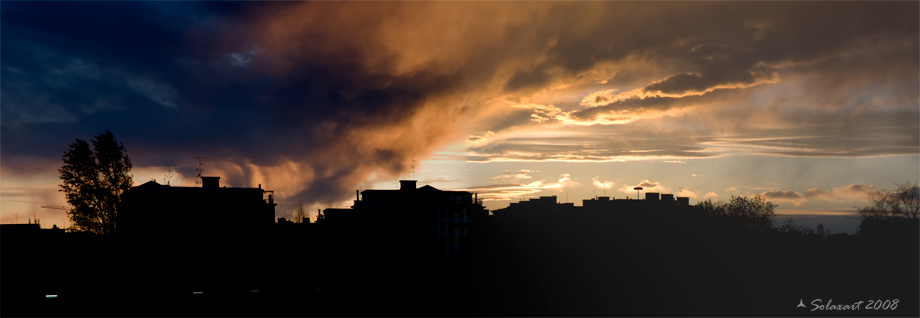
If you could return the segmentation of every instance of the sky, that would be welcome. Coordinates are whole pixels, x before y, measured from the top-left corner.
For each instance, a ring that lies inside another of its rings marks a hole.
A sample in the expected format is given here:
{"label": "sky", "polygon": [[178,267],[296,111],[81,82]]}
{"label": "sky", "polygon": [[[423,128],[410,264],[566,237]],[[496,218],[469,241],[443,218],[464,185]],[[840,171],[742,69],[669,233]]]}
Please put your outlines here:
{"label": "sky", "polygon": [[205,175],[220,176],[222,186],[274,189],[278,217],[291,216],[295,208],[349,207],[357,189],[398,189],[397,179],[414,179],[440,189],[474,191],[490,210],[538,196],[556,195],[559,202],[573,202],[604,195],[620,199],[639,195],[632,188],[689,197],[692,203],[761,194],[786,214],[845,214],[866,203],[866,192],[920,179],[920,6],[917,2],[177,2],[4,2],[0,3],[0,223],[23,222],[36,216],[47,224],[69,224],[63,210],[45,209],[41,205],[68,205],[57,185],[63,153],[76,138],[87,140],[109,129],[127,149],[136,185],[152,180],[177,186],[194,186],[200,156]]}

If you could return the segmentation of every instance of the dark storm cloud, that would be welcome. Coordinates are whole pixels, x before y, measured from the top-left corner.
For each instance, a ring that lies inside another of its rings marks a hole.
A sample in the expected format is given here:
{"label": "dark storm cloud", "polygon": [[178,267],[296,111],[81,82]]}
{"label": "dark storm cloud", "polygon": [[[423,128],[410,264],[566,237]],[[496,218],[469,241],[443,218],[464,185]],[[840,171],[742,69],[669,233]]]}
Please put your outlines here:
{"label": "dark storm cloud", "polygon": [[[308,199],[336,199],[344,187],[361,180],[369,171],[368,165],[379,165],[390,171],[400,171],[403,151],[382,144],[374,149],[360,149],[353,133],[356,128],[371,126],[404,126],[424,97],[422,92],[437,91],[444,80],[419,74],[418,81],[397,80],[393,86],[367,87],[355,83],[394,80],[367,78],[349,57],[299,61],[291,72],[281,76],[260,70],[271,65],[257,46],[261,45],[251,30],[257,27],[244,8],[225,8],[221,5],[154,3],[46,3],[3,5],[3,144],[4,166],[26,167],[29,156],[58,156],[73,138],[87,138],[109,128],[126,144],[138,167],[179,163],[179,173],[193,175],[194,156],[205,156],[211,173],[224,173],[231,185],[252,186],[260,166],[279,166],[292,160],[310,168],[299,183],[328,185],[312,188]],[[268,186],[289,187],[280,181]]]}
{"label": "dark storm cloud", "polygon": [[[917,3],[677,3],[613,2],[609,3],[353,2],[150,2],[4,2],[2,13],[2,114],[2,169],[40,169],[25,163],[36,157],[57,159],[73,138],[88,138],[108,128],[126,145],[138,168],[177,164],[182,176],[194,176],[195,156],[207,157],[206,173],[220,173],[231,186],[253,186],[257,182],[308,202],[343,200],[372,175],[394,176],[408,168],[413,154],[424,157],[445,144],[475,135],[471,141],[490,142],[482,132],[519,129],[536,123],[559,124],[562,111],[546,106],[531,114],[489,102],[505,95],[529,96],[554,85],[606,81],[624,91],[635,90],[646,98],[633,98],[591,109],[569,112],[568,120],[585,123],[619,110],[615,122],[683,115],[668,110],[698,107],[734,96],[737,89],[796,78],[791,71],[835,72],[863,84],[916,81]],[[701,151],[703,143],[725,140],[690,131],[650,130],[638,127],[600,138],[510,139],[514,143],[475,145],[473,160],[599,160],[620,156],[703,157],[719,155]],[[898,131],[873,135],[865,146],[844,155],[859,155],[879,151],[869,143],[891,136],[890,150],[910,151],[916,142]],[[825,92],[852,87],[822,76],[811,84],[819,105],[840,105]],[[916,88],[886,92],[902,105],[916,103]],[[865,73],[839,61],[865,61]],[[644,143],[630,140],[632,131],[649,137]],[[873,116],[847,115],[885,121],[890,111]],[[803,145],[822,149],[829,140],[817,140]],[[804,121],[825,115],[819,114],[791,116]],[[464,127],[482,121],[499,127]],[[859,133],[867,131],[858,123],[846,130]],[[695,122],[701,128],[730,124]],[[824,152],[835,152],[850,145],[844,142]],[[802,132],[814,127],[804,124],[792,130]],[[892,71],[907,66],[913,73]],[[745,139],[741,143],[764,143]]]}
{"label": "dark storm cloud", "polygon": [[[253,186],[258,182],[310,202],[339,200],[375,172],[395,175],[407,168],[411,154],[428,155],[457,130],[456,119],[472,106],[446,100],[489,78],[501,61],[468,61],[469,50],[453,58],[450,47],[469,35],[455,34],[448,43],[432,43],[454,24],[443,24],[425,34],[406,33],[419,25],[395,25],[385,12],[408,18],[407,22],[436,23],[424,17],[430,12],[441,12],[442,7],[343,3],[224,4],[174,3],[15,3],[3,9],[3,170],[34,167],[26,164],[31,156],[56,157],[75,138],[87,138],[109,128],[127,147],[137,167],[179,164],[177,171],[188,178],[194,173],[196,155],[205,157],[205,174],[219,174],[231,186]],[[376,36],[409,37],[401,43],[377,41]],[[527,47],[507,49],[509,55],[527,52]],[[466,16],[460,16],[469,29],[477,26]],[[486,7],[468,7],[467,12],[489,11]],[[409,50],[395,46],[409,45],[416,45]],[[494,40],[479,47],[502,42]]]}

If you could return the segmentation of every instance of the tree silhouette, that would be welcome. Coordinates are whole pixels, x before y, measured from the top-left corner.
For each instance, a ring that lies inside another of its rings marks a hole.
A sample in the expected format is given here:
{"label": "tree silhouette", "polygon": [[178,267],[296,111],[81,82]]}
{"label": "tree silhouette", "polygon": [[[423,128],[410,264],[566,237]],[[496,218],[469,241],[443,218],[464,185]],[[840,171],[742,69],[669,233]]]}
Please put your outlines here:
{"label": "tree silhouette", "polygon": [[787,218],[782,225],[776,226],[776,231],[784,235],[797,236],[815,236],[821,238],[827,238],[830,234],[830,230],[826,229],[822,222],[820,223],[814,228],[795,223],[794,218]]}
{"label": "tree silhouette", "polygon": [[896,240],[916,240],[920,210],[920,189],[917,184],[909,182],[896,183],[896,188],[890,191],[886,189],[878,189],[869,193],[868,198],[871,204],[865,207],[857,207],[861,220],[859,228],[859,234],[867,237],[886,238]]}
{"label": "tree silhouette", "polygon": [[859,213],[863,220],[888,220],[911,219],[917,219],[920,214],[920,189],[916,182],[912,183],[908,181],[904,183],[896,183],[896,189],[892,191],[884,189],[878,189],[867,194],[872,205],[865,207],[857,207]]}
{"label": "tree silhouette", "polygon": [[304,219],[309,217],[309,213],[307,211],[306,206],[302,203],[304,202],[300,202],[300,204],[296,210],[295,208],[294,217],[294,223],[303,223]]}
{"label": "tree silhouette", "polygon": [[116,141],[113,135],[109,130],[92,139],[92,150],[86,141],[77,139],[63,155],[64,165],[59,170],[62,181],[59,185],[71,207],[68,215],[75,229],[100,234],[112,233],[116,231],[117,212],[116,207],[123,192],[132,186],[133,182],[130,172],[132,165],[124,146]]}
{"label": "tree silhouette", "polygon": [[758,195],[749,198],[742,196],[734,196],[726,203],[721,201],[714,203],[710,200],[700,202],[697,206],[707,215],[711,217],[725,219],[751,230],[766,231],[773,230],[774,226],[773,221],[775,217],[774,209],[778,206]]}

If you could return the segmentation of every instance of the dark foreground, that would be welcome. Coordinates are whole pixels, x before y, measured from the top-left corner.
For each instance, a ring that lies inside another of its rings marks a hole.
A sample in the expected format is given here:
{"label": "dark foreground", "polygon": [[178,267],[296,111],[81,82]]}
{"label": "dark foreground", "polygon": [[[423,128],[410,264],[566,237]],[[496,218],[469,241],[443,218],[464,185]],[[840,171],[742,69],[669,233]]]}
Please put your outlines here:
{"label": "dark foreground", "polygon": [[775,233],[754,233],[682,215],[631,216],[624,214],[533,214],[528,217],[498,216],[472,226],[466,262],[450,263],[423,256],[376,252],[360,241],[322,238],[314,233],[287,233],[260,239],[231,239],[197,238],[180,248],[164,249],[162,243],[71,234],[25,240],[4,235],[2,249],[2,316],[600,316],[920,316],[920,249],[916,225],[868,237],[832,236],[827,238],[783,236]]}

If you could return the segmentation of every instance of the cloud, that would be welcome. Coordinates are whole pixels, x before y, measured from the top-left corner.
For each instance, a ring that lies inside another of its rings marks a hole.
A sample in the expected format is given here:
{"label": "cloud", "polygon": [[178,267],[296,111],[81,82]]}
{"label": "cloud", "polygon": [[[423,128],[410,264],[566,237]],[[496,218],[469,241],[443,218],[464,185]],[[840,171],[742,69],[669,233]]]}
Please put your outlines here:
{"label": "cloud", "polygon": [[[222,181],[239,186],[262,185],[282,195],[309,203],[349,199],[351,191],[370,177],[395,176],[407,170],[413,154],[423,159],[459,135],[458,119],[479,100],[473,97],[467,105],[455,101],[491,76],[465,72],[475,67],[458,67],[470,58],[471,51],[449,57],[454,50],[434,52],[431,41],[463,42],[463,33],[448,37],[444,30],[466,27],[469,32],[481,27],[469,20],[462,26],[444,20],[428,34],[406,33],[417,25],[440,21],[439,17],[415,14],[441,11],[442,5],[405,6],[398,4],[242,4],[236,8],[217,4],[149,4],[158,10],[146,10],[147,3],[119,3],[103,8],[94,4],[65,3],[4,6],[4,71],[2,136],[31,135],[30,140],[3,139],[4,160],[16,154],[57,156],[72,138],[87,138],[108,127],[128,148],[137,168],[179,163],[177,175],[192,176],[195,156],[207,156],[209,173],[223,175]],[[48,14],[61,19],[59,23],[74,25],[68,30],[55,28],[33,17]],[[43,122],[71,123],[50,129],[32,125]],[[47,144],[49,149],[37,154],[29,144],[36,142]],[[466,6],[466,15],[489,10],[480,6]],[[127,19],[111,12],[144,12]],[[106,30],[129,29],[130,39]],[[146,39],[141,46],[130,46],[136,36]],[[383,11],[408,20],[384,19]],[[481,51],[503,37],[479,45]],[[172,13],[186,10],[197,11],[176,17]],[[511,26],[527,22],[523,21],[504,21]],[[100,32],[109,40],[98,42]],[[371,32],[381,37],[364,37]],[[20,70],[23,76],[9,76]]]}
{"label": "cloud", "polygon": [[818,199],[826,201],[846,202],[855,201],[867,201],[868,194],[877,190],[874,186],[863,184],[851,184],[849,185],[840,187],[836,187],[829,191],[817,188],[807,190],[804,194],[808,199]]}
{"label": "cloud", "polygon": [[694,191],[686,189],[682,189],[677,193],[674,195],[677,197],[682,197],[695,198],[693,199],[698,198],[699,195]]}
{"label": "cloud", "polygon": [[486,132],[476,135],[477,134],[472,134],[467,137],[466,141],[469,143],[481,143],[487,141],[489,137],[490,137],[496,134],[495,133],[491,131],[486,131]]}
{"label": "cloud", "polygon": [[767,201],[780,202],[785,202],[792,203],[798,207],[803,206],[808,200],[805,195],[796,191],[790,190],[784,191],[769,191],[761,193],[760,196],[764,197]]}
{"label": "cloud", "polygon": [[[710,137],[674,132],[676,125],[667,127],[647,127],[643,126],[617,127],[622,129],[599,130],[588,127],[564,127],[524,129],[506,133],[497,132],[495,141],[468,147],[468,160],[479,162],[528,161],[604,162],[617,162],[641,160],[653,160],[673,162],[685,162],[684,159],[695,159],[721,157],[723,153],[702,151],[692,145]],[[642,136],[640,142],[632,136]]]}
{"label": "cloud", "polygon": [[717,197],[720,196],[717,193],[713,192],[707,192],[703,197],[703,199],[705,199]]}
{"label": "cloud", "polygon": [[436,177],[435,179],[431,180],[422,180],[418,182],[421,184],[432,184],[447,183],[451,183],[460,182],[463,180],[446,179],[448,178],[442,177]]}
{"label": "cloud", "polygon": [[[516,2],[315,2],[165,3],[9,2],[2,8],[3,64],[0,68],[0,131],[3,171],[20,170],[25,174],[56,169],[59,163],[37,166],[23,163],[30,157],[60,159],[60,151],[75,138],[88,138],[108,128],[126,145],[136,167],[158,167],[172,162],[184,178],[194,175],[195,157],[209,157],[207,169],[233,185],[252,186],[260,183],[295,201],[310,203],[349,200],[354,188],[370,179],[397,176],[410,168],[412,155],[423,161],[450,143],[469,141],[466,160],[477,162],[528,161],[589,162],[651,160],[672,162],[737,154],[822,157],[914,155],[918,152],[918,57],[917,3],[835,3],[832,11],[826,3],[709,3],[543,2],[524,5]],[[622,32],[643,25],[642,32]]]}
{"label": "cloud", "polygon": [[807,198],[811,199],[832,200],[834,199],[834,195],[832,193],[825,190],[820,189],[816,188],[812,188],[814,189],[809,189],[804,192],[804,196]]}
{"label": "cloud", "polygon": [[850,185],[834,188],[830,191],[816,188],[806,190],[804,194],[807,199],[815,199],[827,201],[842,202],[859,201],[866,202],[869,194],[870,193],[877,190],[874,186],[865,184],[850,184]]}
{"label": "cloud", "polygon": [[661,80],[651,83],[644,87],[630,91],[614,94],[617,90],[608,90],[592,93],[582,99],[581,104],[587,106],[602,106],[634,100],[643,100],[649,98],[681,98],[691,96],[701,96],[719,89],[742,89],[762,84],[769,84],[781,82],[777,73],[766,74],[757,72],[737,72],[737,68],[725,67],[720,67],[719,71],[735,71],[734,74],[718,74],[714,76],[705,76],[699,73],[687,73],[677,74]]}
{"label": "cloud", "polygon": [[[834,202],[838,202],[867,201],[867,194],[876,190],[875,186],[863,184],[851,184],[846,186],[836,187],[830,191],[818,188],[813,188],[800,192],[792,190],[773,190],[760,193],[760,195],[769,201],[793,203],[795,206],[800,207],[805,205],[811,200],[818,200]],[[733,187],[725,190],[730,191],[738,192],[737,188]]]}
{"label": "cloud", "polygon": [[653,192],[662,193],[670,193],[670,190],[662,185],[658,182],[653,182],[646,179],[641,181],[635,185],[625,185],[616,191],[626,194],[628,196],[634,193],[638,192],[632,188],[639,187],[644,188],[640,191],[643,193]]}
{"label": "cloud", "polygon": [[838,200],[845,201],[868,201],[868,194],[878,190],[873,185],[859,184],[851,184],[843,187],[837,187],[832,190],[834,195]]}
{"label": "cloud", "polygon": [[615,182],[611,181],[600,181],[599,177],[593,177],[592,179],[592,183],[594,187],[604,189],[611,189],[615,186]]}
{"label": "cloud", "polygon": [[[468,191],[478,193],[478,197],[485,201],[503,201],[519,199],[523,199],[535,195],[559,193],[566,188],[576,187],[580,184],[576,181],[572,180],[570,174],[562,174],[557,182],[547,182],[544,180],[535,181],[528,183],[499,184],[469,187],[453,190],[464,191]],[[533,172],[528,170],[521,170],[524,171]]]}
{"label": "cloud", "polygon": [[569,188],[577,186],[581,185],[580,184],[580,183],[571,179],[571,175],[567,173],[566,174],[562,174],[558,180],[555,187],[557,191],[561,191],[565,188]]}
{"label": "cloud", "polygon": [[513,173],[505,170],[504,174],[493,177],[492,179],[497,180],[515,180],[530,179],[533,177],[528,173],[538,172],[540,171],[535,171],[526,169],[522,169]]}
{"label": "cloud", "polygon": [[[888,10],[883,6],[859,6],[851,3],[838,17],[824,16],[817,5],[793,5],[797,13],[790,19],[779,19],[774,8],[758,8],[762,13],[740,10],[739,38],[750,37],[743,44],[699,43],[682,47],[683,53],[667,52],[672,61],[680,61],[679,65],[660,64],[649,68],[641,59],[609,65],[600,63],[583,77],[596,74],[598,79],[583,86],[597,88],[579,96],[579,107],[568,107],[550,95],[541,102],[538,95],[529,103],[555,106],[550,116],[534,111],[544,125],[604,125],[637,126],[629,131],[646,134],[670,123],[674,142],[662,152],[679,152],[674,146],[695,145],[695,151],[689,155],[679,154],[681,158],[706,158],[700,154],[743,154],[815,157],[866,157],[892,155],[911,155],[920,151],[920,138],[912,132],[917,130],[917,72],[904,72],[895,60],[910,65],[917,65],[918,44],[916,31],[896,30],[902,22],[915,24],[917,18],[904,16],[905,21],[888,23],[868,18],[866,14]],[[536,161],[547,160],[600,161],[661,160],[659,154],[653,153],[631,157],[614,155],[598,156],[576,143],[562,145],[539,156],[519,151],[484,155],[483,148],[500,150],[523,147],[521,138],[508,138],[482,148],[473,146],[476,161]],[[852,29],[843,37],[830,26],[849,20],[875,22]],[[817,16],[827,24],[820,29],[835,35],[828,37],[814,30],[795,32],[796,28],[809,24]],[[652,75],[639,79],[630,65],[641,65]],[[712,139],[682,140],[684,136],[714,136]],[[621,148],[636,148],[644,145],[624,142]],[[649,55],[664,53],[651,49]],[[648,56],[644,61],[661,61]],[[604,86],[596,86],[599,79],[605,82]],[[533,127],[538,130],[559,128]],[[771,126],[783,129],[760,129]]]}

